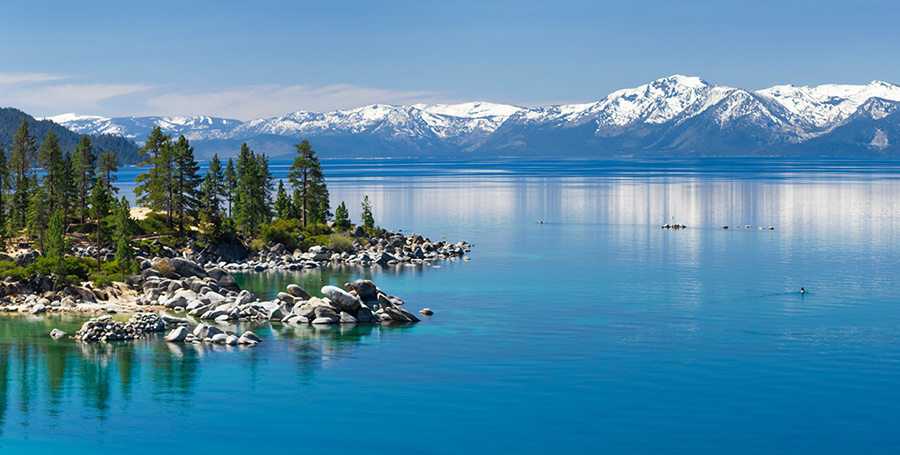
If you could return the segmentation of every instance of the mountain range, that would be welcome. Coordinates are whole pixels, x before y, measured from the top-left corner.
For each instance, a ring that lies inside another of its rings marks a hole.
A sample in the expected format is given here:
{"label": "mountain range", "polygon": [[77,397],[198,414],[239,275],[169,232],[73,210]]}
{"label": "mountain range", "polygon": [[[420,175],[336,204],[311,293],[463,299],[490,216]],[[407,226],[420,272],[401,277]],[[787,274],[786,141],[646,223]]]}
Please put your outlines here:
{"label": "mountain range", "polygon": [[697,77],[674,75],[634,88],[616,91],[597,102],[539,107],[522,107],[484,102],[449,105],[376,105],[321,113],[298,111],[279,117],[247,121],[210,117],[132,117],[112,118],[66,114],[48,118],[78,133],[119,135],[141,142],[155,125],[174,136],[185,134],[201,157],[235,155],[242,142],[270,156],[289,155],[300,140],[308,139],[323,157],[424,156],[555,156],[578,157],[646,156],[900,156],[900,86],[877,81],[864,85],[822,85],[813,87],[782,85],[756,91],[710,84]]}

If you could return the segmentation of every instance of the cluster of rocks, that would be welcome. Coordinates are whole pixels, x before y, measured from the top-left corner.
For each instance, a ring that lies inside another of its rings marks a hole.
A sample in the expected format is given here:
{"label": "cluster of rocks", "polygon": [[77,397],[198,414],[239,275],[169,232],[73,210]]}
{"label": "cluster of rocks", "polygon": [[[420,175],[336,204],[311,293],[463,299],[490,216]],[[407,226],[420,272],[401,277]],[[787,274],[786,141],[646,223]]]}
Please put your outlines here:
{"label": "cluster of rocks", "polygon": [[[152,313],[137,313],[124,323],[113,320],[109,314],[87,320],[74,335],[75,340],[83,342],[133,340],[141,338],[146,333],[166,331],[168,323],[161,317]],[[55,329],[50,335],[56,339],[66,334]]]}
{"label": "cluster of rocks", "polygon": [[[418,317],[401,307],[404,303],[400,298],[386,294],[371,281],[361,279],[345,284],[346,290],[333,286],[324,286],[321,290],[323,298],[311,297],[297,285],[289,285],[286,292],[282,292],[277,295],[277,300],[281,302],[270,314],[269,319],[288,324],[354,324],[358,323],[365,324],[398,322],[407,323],[421,321]],[[429,309],[427,314],[432,314]]]}
{"label": "cluster of rocks", "polygon": [[263,247],[260,252],[243,262],[219,263],[207,263],[206,267],[220,266],[226,269],[239,271],[298,270],[308,268],[315,268],[333,264],[346,264],[362,266],[382,265],[386,266],[404,263],[418,264],[463,257],[472,247],[465,242],[451,243],[444,241],[434,242],[418,234],[408,235],[387,233],[380,238],[370,239],[366,247],[358,238],[351,243],[351,251],[339,251],[323,246],[312,246],[305,252],[300,249],[290,250],[280,243]]}
{"label": "cluster of rocks", "polygon": [[[6,298],[1,300],[4,311],[15,311],[36,314],[51,312],[72,311],[77,309],[84,304],[95,304],[100,300],[107,300],[111,298],[118,298],[122,296],[124,290],[120,289],[121,283],[117,286],[111,286],[105,289],[92,289],[87,287],[70,285],[58,291],[47,290],[37,294],[29,294],[17,295],[10,299]],[[98,310],[113,314],[117,312],[114,305],[108,307],[90,308],[94,310]]]}
{"label": "cluster of rocks", "polygon": [[204,343],[209,343],[225,345],[247,345],[254,346],[262,341],[253,331],[246,331],[242,334],[238,334],[237,332],[224,330],[216,326],[201,323],[196,326],[193,331],[189,331],[187,327],[178,327],[171,331],[166,337],[166,341],[178,343],[180,342],[197,344]]}
{"label": "cluster of rocks", "polygon": [[155,263],[145,259],[141,258],[140,290],[144,293],[137,298],[138,305],[162,305],[170,309],[185,309],[191,301],[203,301],[207,303],[222,301],[229,297],[236,297],[240,290],[231,274],[220,268],[214,268],[207,270],[195,263],[183,258],[163,259],[154,259]]}

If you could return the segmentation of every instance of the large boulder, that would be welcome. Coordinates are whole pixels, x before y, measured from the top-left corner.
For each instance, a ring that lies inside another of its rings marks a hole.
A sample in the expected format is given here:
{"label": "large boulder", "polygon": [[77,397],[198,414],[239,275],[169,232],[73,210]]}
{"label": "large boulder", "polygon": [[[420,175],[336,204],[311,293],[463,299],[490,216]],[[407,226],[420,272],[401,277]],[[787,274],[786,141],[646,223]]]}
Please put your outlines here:
{"label": "large boulder", "polygon": [[161,278],[163,277],[163,274],[157,270],[152,268],[146,268],[142,270],[141,275],[142,280],[146,281],[147,280],[152,277],[156,277]]}
{"label": "large boulder", "polygon": [[290,284],[286,287],[289,294],[302,300],[309,300],[311,296],[306,292],[298,285],[294,284]]}
{"label": "large boulder", "polygon": [[188,332],[187,328],[183,326],[179,326],[173,330],[165,337],[167,342],[183,342],[187,336]]}
{"label": "large boulder", "polygon": [[329,298],[333,302],[344,310],[351,312],[356,312],[362,304],[360,300],[347,292],[337,287],[331,285],[322,287],[321,291],[323,295]]}
{"label": "large boulder", "polygon": [[232,275],[224,269],[219,267],[211,269],[207,272],[209,276],[216,280],[221,288],[231,291],[240,292],[240,287],[236,283]]}
{"label": "large boulder", "polygon": [[348,284],[348,290],[354,290],[360,299],[364,301],[377,300],[377,288],[371,280],[358,279]]}
{"label": "large boulder", "polygon": [[203,278],[208,276],[207,272],[199,265],[191,261],[181,258],[174,258],[169,260],[169,264],[174,272],[183,277],[198,277]]}

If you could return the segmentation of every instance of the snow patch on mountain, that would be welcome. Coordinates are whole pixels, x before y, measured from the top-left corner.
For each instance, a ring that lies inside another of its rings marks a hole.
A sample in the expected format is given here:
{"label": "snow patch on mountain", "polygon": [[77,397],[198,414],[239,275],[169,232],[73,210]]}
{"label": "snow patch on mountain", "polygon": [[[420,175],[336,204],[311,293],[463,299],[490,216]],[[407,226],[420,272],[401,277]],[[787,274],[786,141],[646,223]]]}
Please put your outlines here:
{"label": "snow patch on mountain", "polygon": [[773,99],[795,114],[805,119],[817,127],[824,128],[838,123],[852,115],[863,103],[872,98],[879,98],[895,101],[900,101],[900,87],[895,85],[879,81],[874,81],[866,85],[845,85],[829,84],[812,87],[796,87],[792,85],[781,85],[762,90],[757,92]]}

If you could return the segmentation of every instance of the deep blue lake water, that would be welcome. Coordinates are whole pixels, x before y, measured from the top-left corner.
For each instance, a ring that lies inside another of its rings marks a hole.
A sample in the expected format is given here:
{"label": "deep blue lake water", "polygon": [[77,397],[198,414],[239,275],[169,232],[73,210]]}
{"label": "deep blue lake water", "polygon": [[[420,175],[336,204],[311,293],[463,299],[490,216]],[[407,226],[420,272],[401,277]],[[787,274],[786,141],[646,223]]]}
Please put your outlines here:
{"label": "deep blue lake water", "polygon": [[[287,328],[279,324],[248,325],[265,340],[257,348],[216,349],[169,345],[157,337],[131,344],[83,345],[47,337],[53,327],[75,330],[82,318],[0,316],[0,450],[12,453],[92,453],[126,449],[130,453],[206,451],[236,453],[257,450],[339,453],[895,453],[900,447],[900,178],[897,161],[861,160],[710,159],[663,161],[492,160],[488,161],[323,160],[333,206],[344,200],[358,223],[362,196],[369,195],[377,223],[385,228],[475,244],[468,261],[443,262],[435,266],[333,270],[238,277],[245,285],[266,296],[295,281],[309,289],[365,276],[406,301],[407,309],[433,308],[435,315],[412,327]],[[125,190],[136,171],[125,168],[120,177]],[[276,176],[285,176],[288,163],[271,163]],[[685,230],[661,230],[663,223],[686,223]]]}

